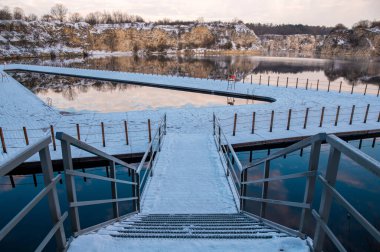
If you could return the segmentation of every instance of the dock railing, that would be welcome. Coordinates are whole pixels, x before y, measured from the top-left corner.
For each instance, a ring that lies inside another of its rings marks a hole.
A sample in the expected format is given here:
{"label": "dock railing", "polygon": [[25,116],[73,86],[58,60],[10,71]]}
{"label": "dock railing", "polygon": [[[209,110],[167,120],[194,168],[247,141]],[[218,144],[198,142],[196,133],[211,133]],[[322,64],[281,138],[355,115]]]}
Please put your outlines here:
{"label": "dock railing", "polygon": [[[139,181],[139,185],[137,194],[141,197],[145,190],[147,182],[149,176],[153,176],[153,169],[159,153],[161,151],[161,147],[163,143],[163,138],[166,134],[167,122],[166,117],[166,113],[159,123],[158,128],[151,139],[149,144],[139,165],[136,172],[137,176],[137,181]],[[140,201],[139,203],[136,209],[140,209]]]}
{"label": "dock railing", "polygon": [[54,177],[52,164],[49,149],[49,145],[51,141],[50,135],[26,147],[25,150],[16,155],[7,162],[0,166],[0,176],[5,176],[22,163],[35,154],[38,153],[40,158],[45,187],[14,217],[0,230],[0,243],[7,235],[40,201],[46,197],[48,197],[48,201],[51,219],[54,225],[36,249],[34,251],[42,251],[52,238],[54,235],[56,241],[57,251],[65,251],[67,247],[67,243],[63,223],[68,216],[67,212],[61,214],[61,210],[57,192],[56,184],[62,179],[60,174]]}
{"label": "dock railing", "polygon": [[[240,170],[240,181],[235,183],[240,201],[240,211],[257,218],[269,225],[275,226],[280,229],[291,234],[305,238],[306,227],[312,223],[307,223],[307,217],[312,216],[316,221],[316,225],[314,230],[313,245],[314,251],[322,251],[326,235],[339,251],[346,251],[346,249],[339,240],[334,232],[329,228],[328,223],[333,200],[348,211],[378,243],[380,240],[380,232],[361,214],[334,188],[337,178],[340,159],[342,154],[355,162],[362,167],[378,177],[380,177],[380,162],[376,160],[332,134],[319,133],[278,151],[247,165]],[[311,150],[309,158],[307,171],[273,177],[269,176],[270,172],[270,165],[271,161],[301,149],[311,146]],[[268,198],[268,191],[270,182],[281,181],[289,179],[301,178],[306,177],[306,185],[304,189],[304,198],[302,202],[297,202],[272,199]],[[298,208],[302,209],[301,213],[299,227],[297,231],[266,219],[266,210],[269,204],[281,205]],[[214,116],[214,133],[217,144],[220,148],[227,163],[228,170],[233,172],[233,158],[235,163],[241,165],[237,158],[236,154],[225,136],[216,116]],[[330,146],[330,151],[325,175],[321,175],[318,171],[318,167],[320,156],[322,142]],[[264,165],[263,177],[259,179],[248,179],[248,170],[260,165]],[[251,184],[257,184],[261,185],[261,197],[255,197],[247,196],[247,186]],[[246,207],[246,201],[252,201],[260,203],[260,210],[258,215],[251,213]],[[317,182],[322,184],[322,194],[320,199],[314,198],[314,194]],[[320,206],[318,211],[312,208],[313,200],[320,200]],[[220,141],[225,138],[225,142]],[[234,173],[234,177],[238,175]],[[232,158],[230,153],[233,153]]]}

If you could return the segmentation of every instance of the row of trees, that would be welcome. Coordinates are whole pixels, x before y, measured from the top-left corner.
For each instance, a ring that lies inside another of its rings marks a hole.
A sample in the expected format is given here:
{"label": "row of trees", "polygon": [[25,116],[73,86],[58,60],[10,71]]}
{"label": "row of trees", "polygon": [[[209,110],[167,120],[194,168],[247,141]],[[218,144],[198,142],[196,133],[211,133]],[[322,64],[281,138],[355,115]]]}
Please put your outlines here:
{"label": "row of trees", "polygon": [[80,22],[84,21],[92,25],[97,24],[112,24],[132,22],[144,22],[143,18],[139,16],[135,15],[130,15],[124,12],[119,11],[115,11],[111,13],[107,12],[92,12],[85,16],[84,17],[77,12],[69,14],[68,8],[61,4],[56,4],[51,8],[50,13],[43,15],[39,18],[34,14],[26,16],[24,10],[18,7],[13,8],[13,13],[7,6],[0,10],[0,20],[16,20],[35,21],[39,19],[43,21],[54,21],[54,20],[62,22],[66,21],[75,22]]}
{"label": "row of trees", "polygon": [[331,27],[319,26],[312,26],[299,24],[293,25],[295,24],[283,24],[277,25],[273,24],[251,23],[247,24],[246,24],[249,28],[254,30],[257,35],[272,34],[287,35],[302,34],[321,35],[325,35],[329,34],[332,28]]}

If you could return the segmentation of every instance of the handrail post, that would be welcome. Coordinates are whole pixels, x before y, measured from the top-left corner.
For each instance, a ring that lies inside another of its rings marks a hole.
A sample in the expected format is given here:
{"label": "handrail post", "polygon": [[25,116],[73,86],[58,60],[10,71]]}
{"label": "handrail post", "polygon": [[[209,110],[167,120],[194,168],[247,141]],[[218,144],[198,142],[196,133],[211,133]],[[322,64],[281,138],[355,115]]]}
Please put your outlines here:
{"label": "handrail post", "polygon": [[[266,160],[264,166],[264,170],[263,179],[267,179],[269,176],[270,164],[270,160]],[[267,198],[268,188],[268,182],[266,181],[267,182],[263,182],[262,189],[262,199],[266,199]],[[260,217],[263,218],[265,217],[266,205],[266,203],[265,202],[261,202],[260,209]]]}
{"label": "handrail post", "polygon": [[[246,194],[246,189],[247,185],[242,183],[247,181],[247,169],[246,169],[242,171],[240,177],[240,196],[245,196]],[[244,210],[245,204],[245,200],[241,198],[240,199],[240,211]]]}
{"label": "handrail post", "polygon": [[[341,152],[336,149],[331,145],[327,166],[325,178],[332,187],[334,187],[336,180],[339,164]],[[331,208],[333,197],[329,191],[324,186],[322,189],[322,194],[320,204],[319,213],[320,217],[324,223],[328,223]],[[325,235],[325,233],[318,222],[315,229],[314,240],[313,242],[315,251],[322,251]]]}
{"label": "handrail post", "polygon": [[139,212],[140,212],[140,202],[141,198],[140,191],[140,180],[139,175],[138,173],[134,171],[134,179],[136,183],[137,181],[137,185],[135,187],[135,195],[138,199],[136,201],[136,211]]}
{"label": "handrail post", "polygon": [[[318,169],[319,160],[320,156],[321,146],[322,141],[320,140],[319,140],[312,143],[308,167],[309,172],[310,171],[317,171]],[[315,176],[307,177],[305,188],[304,198],[303,202],[306,204],[310,204],[312,203],[314,194],[316,178],[317,174],[315,172]],[[306,217],[311,216],[311,209],[307,209],[303,208],[302,210],[299,228],[300,233],[305,233],[306,231],[305,229]]]}
{"label": "handrail post", "polygon": [[[73,167],[71,149],[70,143],[65,140],[61,140],[62,155],[64,170],[67,171],[72,171]],[[68,199],[69,204],[72,203],[76,203],[77,199],[75,183],[74,177],[72,175],[65,173],[66,179],[67,201]],[[80,222],[78,208],[76,207],[70,207],[69,209],[71,222],[72,230],[74,234],[79,231],[80,231]]]}
{"label": "handrail post", "polygon": [[[110,176],[112,179],[116,179],[116,166],[114,161],[110,161],[109,163],[110,167]],[[118,199],[117,186],[116,182],[111,182],[111,187],[112,199]],[[113,207],[113,214],[114,218],[118,218],[120,216],[119,213],[119,207],[118,202],[114,202],[112,203]]]}
{"label": "handrail post", "polygon": [[[51,184],[54,177],[52,163],[49,150],[48,144],[46,147],[39,151],[39,155],[43,174],[44,181],[44,185],[47,186]],[[48,194],[48,201],[50,212],[51,217],[54,224],[59,223],[61,218],[61,210],[57,190],[56,185],[54,185]],[[61,223],[58,230],[56,231],[55,236],[56,241],[57,245],[57,251],[64,251],[66,247],[66,237],[64,228],[62,223]]]}

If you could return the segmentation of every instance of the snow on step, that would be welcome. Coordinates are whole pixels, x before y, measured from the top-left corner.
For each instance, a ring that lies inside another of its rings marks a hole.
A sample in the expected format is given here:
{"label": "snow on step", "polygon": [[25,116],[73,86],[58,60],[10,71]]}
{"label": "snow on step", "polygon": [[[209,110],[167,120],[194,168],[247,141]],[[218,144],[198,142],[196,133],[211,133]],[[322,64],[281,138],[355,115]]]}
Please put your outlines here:
{"label": "snow on step", "polygon": [[142,205],[142,213],[233,213],[237,211],[231,191],[226,178],[214,143],[211,135],[203,134],[186,134],[168,133],[165,138],[162,150],[153,171],[153,176],[147,186],[146,193],[143,198]]}
{"label": "snow on step", "polygon": [[290,251],[309,251],[309,248],[305,240],[291,236],[268,226],[263,223],[244,214],[198,214],[194,215],[176,214],[138,214],[128,219],[114,224],[93,233],[80,236],[72,241],[68,251],[78,251],[82,252],[87,251],[178,251],[180,247],[180,251]]}

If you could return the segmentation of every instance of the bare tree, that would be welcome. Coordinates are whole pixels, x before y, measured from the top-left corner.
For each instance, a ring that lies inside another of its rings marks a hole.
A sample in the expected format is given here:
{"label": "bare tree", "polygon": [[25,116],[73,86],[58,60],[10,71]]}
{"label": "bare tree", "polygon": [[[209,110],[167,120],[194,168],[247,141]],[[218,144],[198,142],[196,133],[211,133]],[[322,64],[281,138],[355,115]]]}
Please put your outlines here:
{"label": "bare tree", "polygon": [[54,18],[52,15],[46,14],[41,17],[41,21],[49,22],[55,19]]}
{"label": "bare tree", "polygon": [[21,20],[24,19],[25,15],[23,9],[19,7],[15,7],[13,11],[13,18],[17,20]]}
{"label": "bare tree", "polygon": [[57,4],[53,6],[50,11],[51,14],[55,19],[61,21],[59,22],[63,22],[64,21],[66,16],[68,12],[68,9],[62,4]]}
{"label": "bare tree", "polygon": [[38,19],[37,15],[33,14],[30,14],[30,15],[26,17],[26,21],[30,21],[28,22],[33,21],[37,21]]}
{"label": "bare tree", "polygon": [[10,20],[12,19],[12,15],[8,7],[6,5],[4,8],[0,10],[0,20]]}
{"label": "bare tree", "polygon": [[81,15],[77,12],[76,12],[72,14],[71,13],[69,20],[70,22],[77,23],[83,21],[83,19]]}
{"label": "bare tree", "polygon": [[101,22],[101,18],[102,14],[99,12],[92,12],[88,14],[85,18],[85,22],[89,23],[91,25],[99,24]]}

